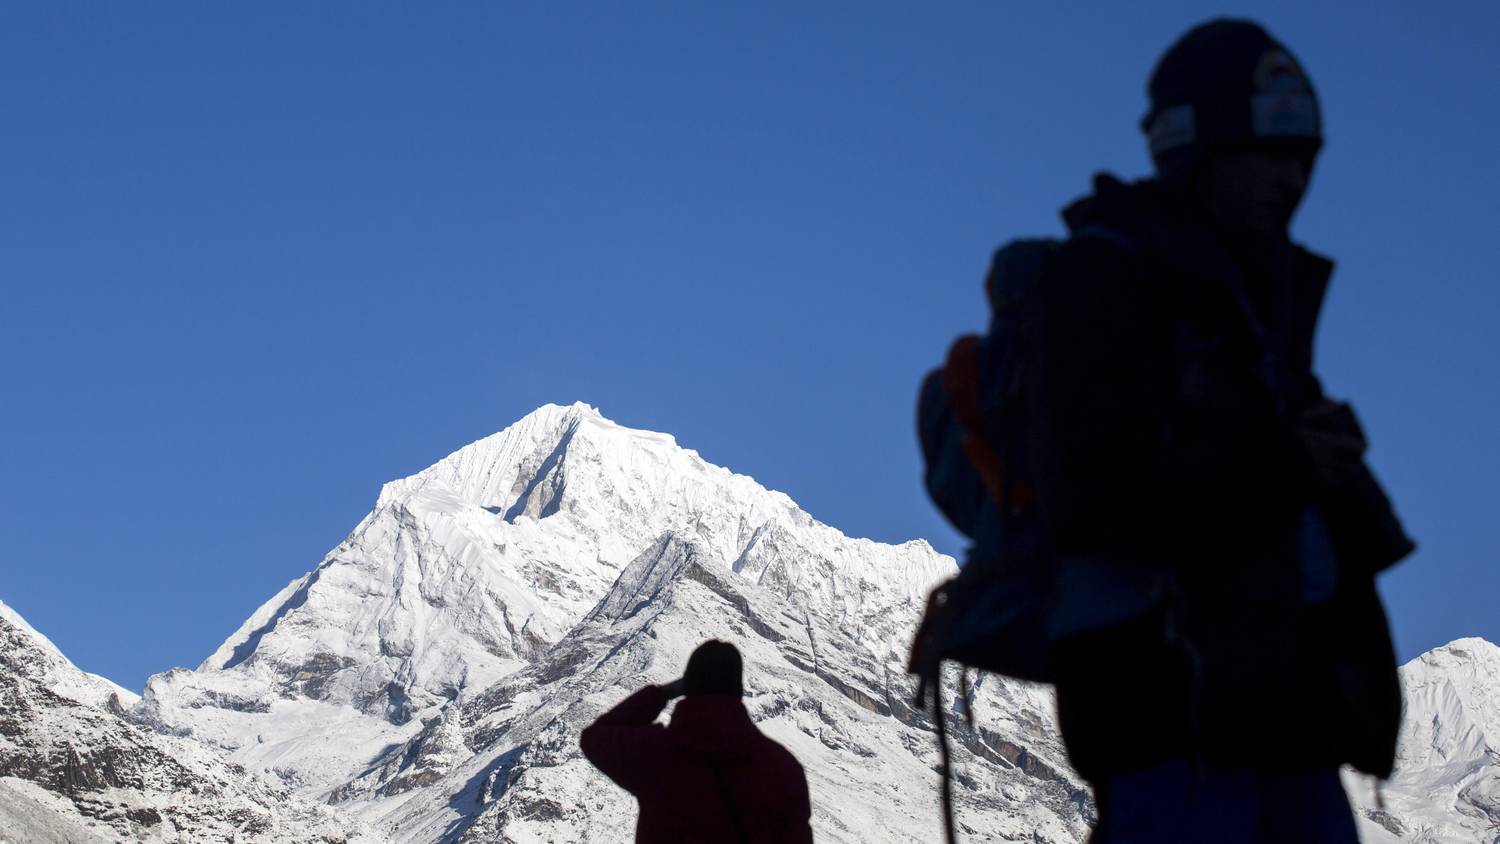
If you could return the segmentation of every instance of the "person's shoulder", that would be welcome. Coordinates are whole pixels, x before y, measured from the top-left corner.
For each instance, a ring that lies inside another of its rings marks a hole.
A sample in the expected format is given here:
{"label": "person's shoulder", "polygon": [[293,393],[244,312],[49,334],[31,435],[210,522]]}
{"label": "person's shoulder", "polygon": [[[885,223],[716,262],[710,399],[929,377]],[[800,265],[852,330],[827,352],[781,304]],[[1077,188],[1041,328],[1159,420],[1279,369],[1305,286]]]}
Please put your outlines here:
{"label": "person's shoulder", "polygon": [[1121,296],[1132,296],[1139,292],[1140,282],[1148,276],[1139,253],[1126,234],[1102,229],[1076,231],[1059,243],[1047,263],[1042,285],[1044,300],[1053,305],[1065,303],[1075,306],[1111,301]]}
{"label": "person's shoulder", "polygon": [[1092,270],[1104,270],[1119,275],[1132,267],[1133,261],[1141,256],[1141,250],[1135,237],[1124,230],[1100,224],[1075,229],[1059,242],[1053,260],[1054,265],[1064,267],[1086,267]]}
{"label": "person's shoulder", "polygon": [[763,763],[773,767],[784,774],[792,774],[799,777],[804,776],[804,768],[795,755],[785,746],[768,736],[762,731],[758,745],[758,754],[761,758]]}
{"label": "person's shoulder", "polygon": [[1147,250],[1148,232],[1160,229],[1171,215],[1172,202],[1168,194],[1155,180],[1148,179],[1126,182],[1109,173],[1101,172],[1094,175],[1091,192],[1067,204],[1060,215],[1069,232],[1060,244],[1063,252],[1072,257],[1106,257],[1116,264],[1123,258],[1142,256]]}

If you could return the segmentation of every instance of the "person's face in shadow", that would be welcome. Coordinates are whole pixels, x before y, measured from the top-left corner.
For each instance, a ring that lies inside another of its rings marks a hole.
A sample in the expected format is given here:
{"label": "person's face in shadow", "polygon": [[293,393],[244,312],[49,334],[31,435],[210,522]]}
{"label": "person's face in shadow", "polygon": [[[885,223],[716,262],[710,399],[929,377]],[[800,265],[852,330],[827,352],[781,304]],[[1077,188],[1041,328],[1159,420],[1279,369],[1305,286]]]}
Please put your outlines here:
{"label": "person's face in shadow", "polygon": [[1203,164],[1197,175],[1196,188],[1200,203],[1216,226],[1235,239],[1254,244],[1267,243],[1285,237],[1289,223],[1308,187],[1311,165],[1308,157],[1289,151],[1258,149],[1234,149],[1213,153]]}

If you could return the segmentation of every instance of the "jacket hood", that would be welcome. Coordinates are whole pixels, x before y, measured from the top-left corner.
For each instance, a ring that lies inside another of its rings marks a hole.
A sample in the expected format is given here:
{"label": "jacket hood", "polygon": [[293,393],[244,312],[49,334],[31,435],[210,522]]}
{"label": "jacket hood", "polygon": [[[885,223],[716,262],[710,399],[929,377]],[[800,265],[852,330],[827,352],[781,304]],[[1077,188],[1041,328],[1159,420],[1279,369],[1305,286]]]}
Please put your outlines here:
{"label": "jacket hood", "polygon": [[749,715],[740,697],[732,695],[706,694],[685,697],[677,703],[667,730],[681,749],[690,754],[723,759],[736,759],[750,756],[763,737]]}

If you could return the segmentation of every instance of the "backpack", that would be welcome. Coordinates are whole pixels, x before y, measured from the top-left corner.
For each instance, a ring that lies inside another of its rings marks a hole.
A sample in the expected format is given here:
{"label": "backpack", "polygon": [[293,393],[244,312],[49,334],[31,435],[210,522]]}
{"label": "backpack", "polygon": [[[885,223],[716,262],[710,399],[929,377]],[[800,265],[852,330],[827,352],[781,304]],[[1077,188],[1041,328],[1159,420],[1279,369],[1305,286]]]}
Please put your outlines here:
{"label": "backpack", "polygon": [[[918,396],[917,428],[925,466],[924,481],[928,494],[949,522],[971,541],[963,568],[931,593],[912,645],[908,670],[917,677],[915,707],[923,711],[930,696],[941,755],[942,799],[947,842],[954,843],[950,752],[942,707],[940,675],[944,661],[1033,682],[1055,682],[1051,644],[1075,617],[1098,619],[1101,604],[1115,604],[1109,611],[1131,616],[1156,599],[1153,585],[1105,582],[1098,570],[1079,573],[1060,567],[1049,551],[1037,504],[1033,438],[1042,422],[1037,397],[1045,373],[1040,290],[1062,243],[1047,238],[1011,241],[996,252],[985,285],[993,319],[985,336],[963,335],[951,346],[944,366],[926,375]],[[1133,255],[1138,251],[1127,237],[1110,229],[1075,230],[1074,237],[1099,237]],[[959,674],[965,717],[973,727],[966,670]]]}
{"label": "backpack", "polygon": [[[917,422],[927,492],[944,516],[971,541],[960,573],[933,590],[914,640],[908,668],[918,679],[918,704],[935,681],[945,660],[1027,681],[1052,682],[1056,677],[1048,645],[1080,615],[1098,617],[1100,608],[1078,604],[1115,602],[1126,616],[1139,611],[1140,598],[1117,593],[1102,601],[1087,593],[1106,590],[1144,595],[1151,587],[1133,583],[1110,583],[1085,561],[1072,561],[1061,571],[1049,552],[1037,503],[1034,440],[1042,423],[1038,395],[1044,374],[1042,285],[1062,243],[1053,239],[1023,239],[1010,242],[996,252],[984,284],[992,318],[985,336],[963,335],[951,347],[944,366],[926,375],[919,392]],[[1140,254],[1131,238],[1111,229],[1092,226],[1075,231],[1072,237],[1103,239],[1127,255]],[[1060,590],[1061,580],[1089,586]],[[1063,607],[1058,602],[1070,592],[1075,600]]]}
{"label": "backpack", "polygon": [[965,335],[953,343],[944,366],[926,375],[919,394],[917,425],[925,466],[924,481],[928,494],[949,522],[972,542],[958,574],[932,591],[913,646],[909,670],[918,676],[919,700],[945,659],[1025,680],[1048,682],[1054,676],[1046,654],[1044,629],[1053,585],[1035,497],[1027,443],[1036,423],[1035,394],[1042,372],[1039,289],[1048,263],[1060,246],[1054,240],[1018,240],[998,249],[985,285],[993,316],[986,336]]}

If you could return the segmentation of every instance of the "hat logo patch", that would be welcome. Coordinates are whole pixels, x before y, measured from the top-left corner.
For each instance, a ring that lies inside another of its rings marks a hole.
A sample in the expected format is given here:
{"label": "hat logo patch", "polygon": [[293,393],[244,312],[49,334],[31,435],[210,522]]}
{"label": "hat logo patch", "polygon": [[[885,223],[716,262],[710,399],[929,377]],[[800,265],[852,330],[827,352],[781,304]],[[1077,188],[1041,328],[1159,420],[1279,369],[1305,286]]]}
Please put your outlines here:
{"label": "hat logo patch", "polygon": [[1257,137],[1319,137],[1321,133],[1321,120],[1317,103],[1308,80],[1295,60],[1283,49],[1273,48],[1262,54],[1253,76],[1256,93],[1251,98],[1252,133]]}

